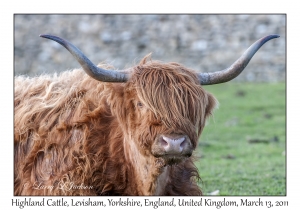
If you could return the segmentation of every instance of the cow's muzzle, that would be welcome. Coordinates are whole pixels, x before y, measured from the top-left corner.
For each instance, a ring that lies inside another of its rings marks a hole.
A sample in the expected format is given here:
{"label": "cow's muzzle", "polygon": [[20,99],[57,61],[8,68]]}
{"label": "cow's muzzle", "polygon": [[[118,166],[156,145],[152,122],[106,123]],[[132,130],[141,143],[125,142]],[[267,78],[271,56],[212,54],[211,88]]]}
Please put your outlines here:
{"label": "cow's muzzle", "polygon": [[190,139],[187,135],[171,134],[161,134],[163,135],[158,135],[154,142],[152,146],[152,154],[156,157],[162,158],[165,160],[166,164],[170,164],[177,163],[186,158],[191,156],[193,151],[193,147]]}

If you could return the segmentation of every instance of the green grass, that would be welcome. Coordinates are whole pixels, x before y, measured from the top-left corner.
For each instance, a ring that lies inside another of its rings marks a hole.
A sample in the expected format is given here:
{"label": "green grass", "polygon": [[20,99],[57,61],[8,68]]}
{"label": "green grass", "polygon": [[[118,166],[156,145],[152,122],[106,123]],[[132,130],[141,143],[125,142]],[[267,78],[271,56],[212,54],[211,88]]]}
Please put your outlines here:
{"label": "green grass", "polygon": [[218,100],[220,104],[218,109],[214,113],[213,117],[210,118],[200,138],[198,149],[195,154],[201,157],[196,163],[199,170],[202,181],[199,183],[205,195],[209,195],[213,191],[219,190],[219,195],[286,195],[286,158],[285,154],[286,146],[286,102],[285,98],[286,92],[284,83],[270,84],[249,84],[229,83],[210,86],[205,86],[205,89],[213,94]]}

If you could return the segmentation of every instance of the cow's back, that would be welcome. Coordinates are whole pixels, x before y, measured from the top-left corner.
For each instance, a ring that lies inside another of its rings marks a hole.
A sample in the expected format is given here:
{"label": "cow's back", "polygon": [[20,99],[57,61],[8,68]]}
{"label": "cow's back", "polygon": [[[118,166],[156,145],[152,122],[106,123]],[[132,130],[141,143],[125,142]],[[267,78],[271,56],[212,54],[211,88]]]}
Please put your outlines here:
{"label": "cow's back", "polygon": [[[51,76],[45,75],[34,78],[29,78],[22,76],[15,77],[14,142],[15,154],[15,194],[18,195],[73,194],[79,195],[96,194],[95,188],[88,189],[90,184],[88,180],[92,180],[93,168],[95,160],[88,155],[95,155],[90,149],[87,140],[87,136],[90,135],[87,122],[90,115],[105,116],[109,115],[109,110],[106,101],[109,94],[107,85],[99,82],[89,77],[81,70],[74,70],[72,71],[67,71],[58,76],[56,75]],[[92,145],[93,148],[99,150],[106,150],[105,145],[100,138],[97,145]],[[69,192],[67,184],[77,186],[80,188]]]}

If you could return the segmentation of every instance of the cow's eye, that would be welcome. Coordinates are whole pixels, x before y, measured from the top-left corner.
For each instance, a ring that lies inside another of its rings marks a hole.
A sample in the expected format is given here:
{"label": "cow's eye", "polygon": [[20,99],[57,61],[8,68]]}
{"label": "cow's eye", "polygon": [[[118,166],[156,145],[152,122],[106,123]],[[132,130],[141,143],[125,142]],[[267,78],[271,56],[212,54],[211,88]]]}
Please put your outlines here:
{"label": "cow's eye", "polygon": [[143,105],[139,100],[137,103],[137,107],[142,108],[143,106]]}

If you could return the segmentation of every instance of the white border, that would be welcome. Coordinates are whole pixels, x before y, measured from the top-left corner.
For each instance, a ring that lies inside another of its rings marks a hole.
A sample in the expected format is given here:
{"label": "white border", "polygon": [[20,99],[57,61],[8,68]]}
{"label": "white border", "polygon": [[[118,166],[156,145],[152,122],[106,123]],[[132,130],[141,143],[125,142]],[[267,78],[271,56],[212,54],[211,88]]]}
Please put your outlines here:
{"label": "white border", "polygon": [[[25,1],[12,1],[1,6],[1,16],[0,20],[1,32],[1,62],[2,66],[1,95],[1,131],[5,134],[0,137],[2,142],[0,156],[1,154],[1,173],[0,186],[1,190],[0,203],[1,207],[5,209],[11,208],[12,204],[12,200],[19,197],[13,197],[13,160],[12,150],[13,151],[13,69],[13,14],[16,13],[215,13],[287,13],[287,128],[287,158],[288,162],[287,173],[287,196],[275,197],[261,197],[264,201],[289,200],[289,209],[298,209],[298,200],[300,170],[299,163],[299,138],[297,138],[299,127],[298,119],[300,115],[299,106],[300,87],[299,82],[299,74],[300,70],[298,64],[299,54],[294,47],[299,46],[299,13],[296,8],[298,8],[296,3],[284,1],[269,1],[271,0],[259,1],[255,0],[242,2],[242,1],[209,1],[204,2],[187,0],[183,1],[159,1],[155,0],[149,1],[120,1],[110,0],[105,3],[98,1],[59,1],[55,0],[49,1],[36,1],[29,0]],[[229,200],[236,200],[238,203],[242,197],[225,197]],[[257,200],[259,197],[245,197],[251,200]],[[143,201],[146,197],[136,197],[137,200]],[[196,207],[203,209],[217,209],[210,207]],[[94,197],[93,200],[104,199],[108,199]],[[233,209],[231,208],[223,207],[220,209]],[[262,209],[268,209],[265,207],[255,207]],[[221,197],[212,197],[215,199],[221,199]],[[29,206],[24,209],[31,209]],[[129,209],[135,209],[141,207],[131,208]],[[78,200],[83,199],[77,197]],[[104,209],[111,209],[107,207]],[[249,207],[246,209],[253,209]]]}

